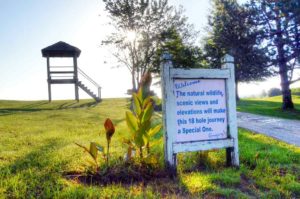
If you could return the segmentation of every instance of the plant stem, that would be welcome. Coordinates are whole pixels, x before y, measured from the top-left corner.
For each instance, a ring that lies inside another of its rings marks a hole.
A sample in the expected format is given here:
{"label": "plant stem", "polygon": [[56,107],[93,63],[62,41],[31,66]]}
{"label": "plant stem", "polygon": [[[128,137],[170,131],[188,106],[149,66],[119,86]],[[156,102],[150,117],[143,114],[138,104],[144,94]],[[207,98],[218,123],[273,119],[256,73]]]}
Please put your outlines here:
{"label": "plant stem", "polygon": [[142,147],[140,147],[140,158],[143,159]]}
{"label": "plant stem", "polygon": [[109,148],[110,144],[108,140],[107,145],[107,150],[106,163],[106,164],[108,168],[109,156]]}
{"label": "plant stem", "polygon": [[150,146],[148,141],[146,146],[147,150],[147,155],[151,154],[150,153]]}

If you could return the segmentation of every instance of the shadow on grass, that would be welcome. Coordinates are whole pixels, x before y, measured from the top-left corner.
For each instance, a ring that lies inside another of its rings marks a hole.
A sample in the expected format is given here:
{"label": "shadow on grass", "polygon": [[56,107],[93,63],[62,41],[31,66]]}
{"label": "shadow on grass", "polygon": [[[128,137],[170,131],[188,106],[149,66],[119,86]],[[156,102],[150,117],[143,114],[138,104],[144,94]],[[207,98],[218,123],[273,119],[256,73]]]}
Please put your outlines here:
{"label": "shadow on grass", "polygon": [[0,167],[0,181],[2,181],[6,187],[5,193],[7,197],[13,198],[24,197],[32,198],[41,197],[54,197],[53,190],[59,190],[64,187],[58,179],[61,174],[61,168],[68,163],[66,160],[55,160],[55,156],[53,156],[53,152],[58,150],[65,145],[64,144],[55,139],[48,139],[47,144],[37,148],[24,156],[17,159],[8,165],[4,165]]}
{"label": "shadow on grass", "polygon": [[22,107],[18,108],[0,108],[0,116],[4,116],[9,115],[20,113],[26,113],[42,111],[61,110],[71,109],[82,108],[87,108],[96,106],[99,103],[94,101],[92,102],[79,103],[77,102],[64,102],[60,104],[55,104],[55,107],[42,107],[42,106],[50,103],[46,102],[38,102],[26,105]]}

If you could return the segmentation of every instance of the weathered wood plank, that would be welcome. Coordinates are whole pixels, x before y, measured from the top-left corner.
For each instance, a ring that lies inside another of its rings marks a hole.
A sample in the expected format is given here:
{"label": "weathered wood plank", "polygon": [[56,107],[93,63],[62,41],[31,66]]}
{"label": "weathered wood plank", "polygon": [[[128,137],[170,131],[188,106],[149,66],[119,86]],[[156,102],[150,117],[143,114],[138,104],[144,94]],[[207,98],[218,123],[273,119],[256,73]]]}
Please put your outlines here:
{"label": "weathered wood plank", "polygon": [[231,55],[226,55],[224,58],[224,63],[222,67],[222,68],[226,68],[230,70],[230,78],[226,79],[226,88],[227,106],[228,112],[227,110],[228,117],[227,115],[228,121],[228,136],[234,140],[234,145],[232,148],[228,148],[227,151],[227,158],[228,164],[235,166],[239,166],[239,160],[238,139],[237,121],[236,112],[236,105],[235,80],[234,63],[234,59]]}
{"label": "weathered wood plank", "polygon": [[170,77],[170,70],[172,67],[172,62],[168,58],[166,54],[164,58],[163,63],[161,70],[162,72],[162,90],[163,102],[162,100],[163,106],[162,105],[163,111],[163,123],[165,131],[164,138],[164,143],[165,157],[166,163],[169,167],[174,168],[175,168],[176,164],[176,155],[172,152],[173,150],[173,133],[171,133],[171,130],[174,125],[175,118],[175,111],[174,107],[170,106],[170,105],[175,103],[174,99],[174,95],[171,91],[173,90],[173,84],[171,84]]}
{"label": "weathered wood plank", "polygon": [[187,142],[177,143],[173,143],[173,153],[187,152],[200,151],[215,149],[218,149],[232,147],[234,146],[234,140],[232,139],[222,139],[220,140],[213,140],[203,141]]}
{"label": "weathered wood plank", "polygon": [[75,100],[79,102],[79,93],[78,78],[78,71],[77,67],[78,69],[77,62],[77,56],[74,56],[73,59],[74,69],[74,73],[75,85],[74,83],[75,89]]}
{"label": "weathered wood plank", "polygon": [[218,79],[223,79],[228,78],[230,77],[230,73],[229,69],[226,68],[222,69],[185,69],[171,68],[170,71],[170,76],[173,78],[191,78],[189,79],[195,78],[200,79],[202,78],[207,79],[211,78]]}
{"label": "weathered wood plank", "polygon": [[50,71],[50,74],[71,74],[69,73],[73,74],[75,72],[73,71]]}
{"label": "weathered wood plank", "polygon": [[47,55],[47,75],[48,89],[48,97],[50,103],[52,99],[51,92],[51,82],[50,67],[50,59]]}
{"label": "weathered wood plank", "polygon": [[50,80],[50,83],[53,84],[74,84],[75,82],[75,80],[73,79],[54,79]]}

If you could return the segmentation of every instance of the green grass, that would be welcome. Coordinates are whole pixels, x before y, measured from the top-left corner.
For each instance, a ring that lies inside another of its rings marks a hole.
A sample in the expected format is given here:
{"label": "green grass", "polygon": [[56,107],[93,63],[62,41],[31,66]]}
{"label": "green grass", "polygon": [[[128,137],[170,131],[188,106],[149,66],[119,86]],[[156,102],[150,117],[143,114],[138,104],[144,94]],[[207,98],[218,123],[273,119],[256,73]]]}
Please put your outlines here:
{"label": "green grass", "polygon": [[246,112],[263,115],[277,117],[289,119],[296,119],[300,120],[300,96],[293,95],[293,101],[295,106],[295,110],[289,111],[284,111],[281,109],[282,101],[282,97],[280,96],[271,97],[258,99],[241,99],[237,104],[237,110],[242,112]]}
{"label": "green grass", "polygon": [[[238,169],[225,167],[225,154],[224,150],[209,152],[208,156],[195,153],[180,154],[178,158],[179,166],[177,179],[154,180],[144,183],[123,184],[119,183],[97,186],[89,186],[74,180],[65,179],[65,173],[76,172],[85,172],[88,167],[86,160],[91,160],[74,142],[87,145],[91,141],[97,141],[105,145],[105,137],[102,131],[104,120],[109,116],[116,125],[116,133],[112,139],[111,150],[113,159],[121,161],[126,149],[121,143],[122,138],[128,136],[124,117],[128,104],[127,99],[105,99],[102,103],[96,104],[88,100],[77,103],[70,101],[55,101],[50,104],[43,101],[22,102],[18,101],[0,101],[0,198],[133,198],[181,198],[199,198],[203,197],[212,198],[218,197],[225,198],[300,198],[300,149],[265,136],[252,133],[239,128],[239,142],[241,167]],[[155,149],[161,156],[160,160],[162,164],[162,144]]]}

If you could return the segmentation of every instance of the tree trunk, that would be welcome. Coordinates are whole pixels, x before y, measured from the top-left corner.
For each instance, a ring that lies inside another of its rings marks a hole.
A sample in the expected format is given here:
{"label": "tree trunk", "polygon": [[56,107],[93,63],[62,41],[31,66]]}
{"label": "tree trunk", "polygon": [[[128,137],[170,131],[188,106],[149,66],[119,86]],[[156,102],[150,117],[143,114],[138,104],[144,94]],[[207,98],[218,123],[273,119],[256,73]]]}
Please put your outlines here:
{"label": "tree trunk", "polygon": [[[133,93],[137,91],[135,80],[135,71],[133,66],[131,73],[132,79],[132,87],[131,95],[132,97]],[[131,96],[130,110],[133,111],[133,102],[134,104],[133,99]]]}
{"label": "tree trunk", "polygon": [[291,91],[289,87],[289,81],[287,72],[287,65],[285,57],[284,47],[283,38],[281,27],[281,22],[279,17],[276,21],[276,26],[278,34],[277,35],[277,40],[276,45],[278,53],[278,58],[279,72],[281,80],[282,100],[282,109],[285,110],[290,109],[294,109],[294,105],[292,101]]}
{"label": "tree trunk", "polygon": [[136,91],[136,87],[135,78],[135,71],[133,67],[131,74],[132,76],[132,93]]}
{"label": "tree trunk", "polygon": [[[294,105],[292,101],[291,91],[289,87],[289,81],[287,76],[287,72],[286,71],[280,71],[281,85],[282,95],[282,109],[285,110],[290,109],[294,109]],[[286,64],[280,65],[282,64],[279,64],[280,70],[281,70],[282,67],[286,66]]]}

